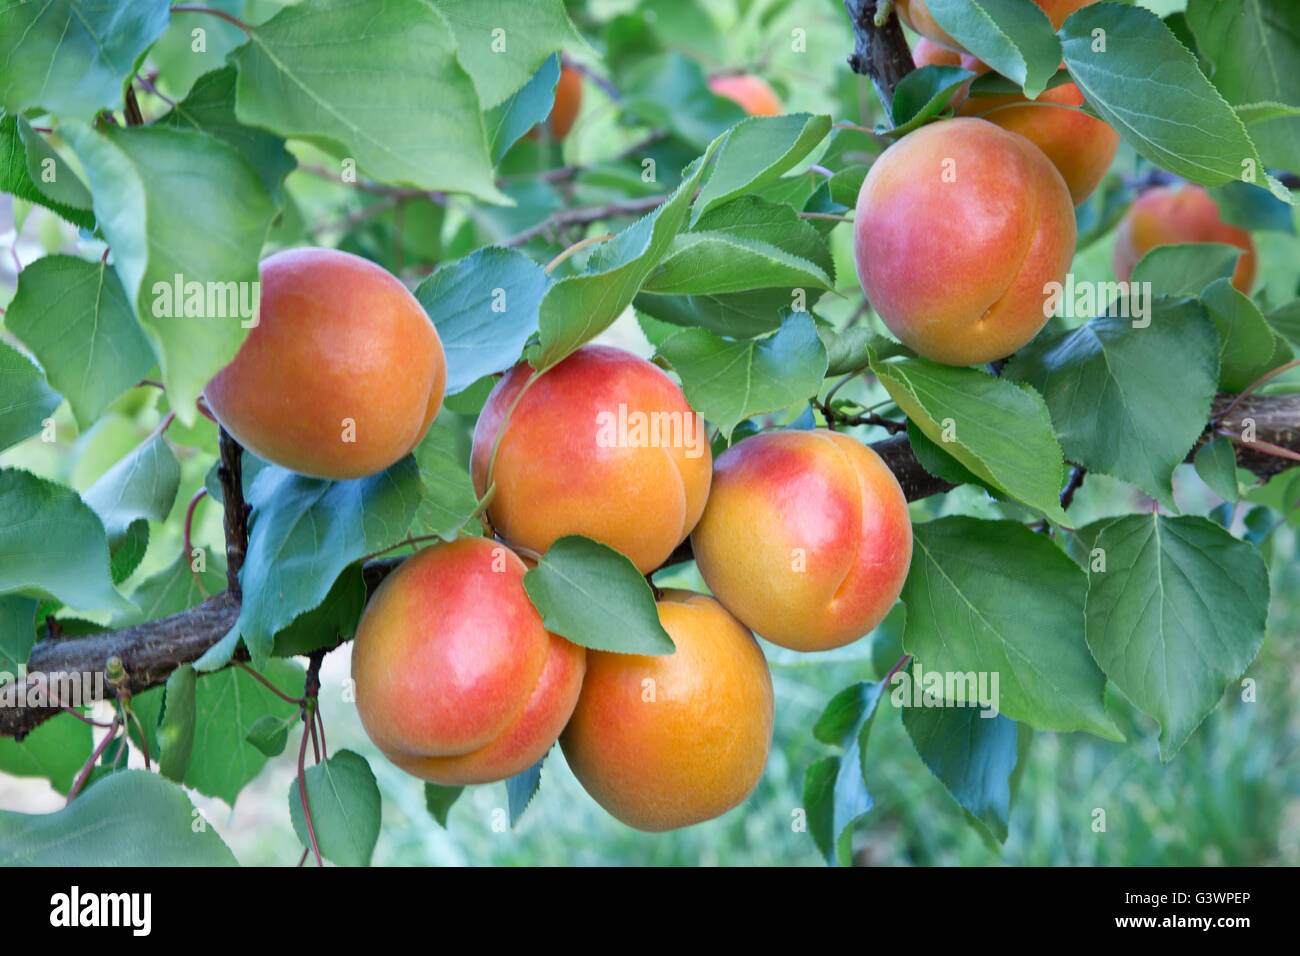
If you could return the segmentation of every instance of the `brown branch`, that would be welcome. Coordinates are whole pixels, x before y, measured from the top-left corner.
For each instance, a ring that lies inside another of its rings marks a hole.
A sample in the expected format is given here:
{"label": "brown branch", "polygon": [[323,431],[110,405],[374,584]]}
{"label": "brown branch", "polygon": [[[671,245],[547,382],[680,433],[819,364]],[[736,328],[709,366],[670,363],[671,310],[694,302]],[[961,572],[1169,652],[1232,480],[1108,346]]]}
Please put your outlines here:
{"label": "brown branch", "polygon": [[247,519],[251,508],[244,500],[242,486],[242,448],[222,426],[219,431],[220,464],[218,470],[218,477],[222,485],[224,515],[223,520],[226,543],[227,573],[228,588],[238,602],[241,596],[239,573],[242,568],[248,543]]}
{"label": "brown branch", "polygon": [[[127,676],[123,688],[133,695],[162,684],[176,667],[197,659],[231,630],[239,615],[239,600],[227,589],[189,610],[123,629],[75,637],[43,640],[36,644],[28,661],[29,686],[46,674],[91,674],[104,671],[110,658],[119,657]],[[1217,426],[1241,434],[1253,421],[1253,433],[1260,445],[1268,444],[1300,452],[1300,395],[1250,395],[1228,411],[1238,396],[1224,393],[1216,398],[1213,413]],[[918,461],[906,436],[900,434],[871,444],[897,478],[909,502],[944,493],[955,486],[926,472]],[[0,706],[0,736],[20,737],[62,711],[57,707],[32,707]],[[1248,442],[1234,444],[1238,465],[1264,480],[1294,464]],[[362,570],[368,594],[372,595],[384,578],[405,559],[397,556],[366,561]],[[664,563],[664,567],[692,559],[688,539]],[[243,501],[236,490],[222,482],[226,501]],[[1199,443],[1212,439],[1214,432],[1208,426]]]}
{"label": "brown branch", "polygon": [[887,116],[891,108],[894,91],[903,77],[916,68],[901,26],[896,16],[890,14],[883,26],[876,26],[874,20],[880,0],[843,0],[855,36],[855,50],[847,59],[853,72],[870,77]]}
{"label": "brown branch", "polygon": [[500,245],[510,247],[522,245],[534,238],[552,230],[558,230],[569,226],[588,224],[615,216],[639,215],[651,211],[664,203],[671,194],[663,194],[622,202],[612,202],[604,205],[561,210],[535,225],[501,241]]}

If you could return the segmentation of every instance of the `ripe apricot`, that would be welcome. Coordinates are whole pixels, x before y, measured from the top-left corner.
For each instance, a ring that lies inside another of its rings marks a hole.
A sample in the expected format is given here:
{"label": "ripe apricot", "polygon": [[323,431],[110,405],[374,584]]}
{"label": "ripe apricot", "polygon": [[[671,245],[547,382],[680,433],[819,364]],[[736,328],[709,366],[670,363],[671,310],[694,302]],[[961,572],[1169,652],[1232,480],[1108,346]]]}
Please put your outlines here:
{"label": "ripe apricot", "polygon": [[773,691],[768,663],[753,636],[717,600],[691,591],[669,590],[658,603],[659,619],[677,646],[672,655],[648,656],[589,651],[587,676],[571,720],[561,736],[561,746],[569,766],[588,793],[612,815],[636,829],[657,832],[688,826],[720,815],[741,803],[753,790],[761,776],[771,744],[773,720]]}
{"label": "ripe apricot", "polygon": [[1048,320],[1046,283],[1063,281],[1075,251],[1076,231],[1073,203],[1063,178],[1044,153],[1023,137],[980,119],[956,118],[921,127],[888,148],[872,166],[861,187],[854,220],[855,261],[863,291],[885,324],[903,343],[929,359],[951,365],[981,364],[1010,354],[1033,338]]}
{"label": "ripe apricot", "polygon": [[720,76],[711,77],[708,81],[709,88],[717,95],[730,99],[738,104],[751,116],[773,116],[782,114],[784,109],[779,97],[767,82],[761,78],[753,75],[742,75]]}
{"label": "ripe apricot", "polygon": [[477,491],[484,494],[493,448],[497,446],[491,481],[496,488],[487,513],[495,529],[509,543],[542,553],[559,537],[582,533],[622,552],[645,574],[660,565],[691,530],[705,507],[713,460],[704,428],[677,385],[657,366],[621,349],[588,344],[536,379],[519,397],[533,371],[525,362],[514,367],[494,387],[479,417],[474,436],[470,468]]}
{"label": "ripe apricot", "polygon": [[383,582],[367,606],[356,633],[351,661],[356,703],[365,730],[377,747],[396,765],[419,778],[446,785],[464,785],[502,780],[528,769],[547,753],[574,709],[584,672],[585,649],[546,631],[522,584],[525,564],[506,547],[488,539],[467,537],[426,548],[407,560]]}
{"label": "ripe apricot", "polygon": [[691,538],[695,557],[706,583],[720,601],[748,627],[770,641],[798,651],[821,651],[849,644],[869,632],[883,619],[899,596],[912,558],[912,532],[906,499],[896,477],[873,450],[843,434],[824,430],[806,431],[769,431],[741,441],[718,457],[708,505]]}
{"label": "ripe apricot", "polygon": [[556,140],[563,140],[571,129],[580,110],[582,98],[582,77],[580,71],[570,65],[564,65],[561,69],[555,92],[555,99],[548,121],[551,136]]}
{"label": "ripe apricot", "polygon": [[1138,261],[1154,247],[1169,244],[1209,242],[1233,245],[1246,251],[1238,260],[1232,279],[1233,286],[1248,295],[1254,286],[1257,262],[1254,244],[1249,232],[1224,222],[1217,206],[1203,186],[1190,185],[1176,191],[1167,187],[1152,188],[1139,195],[1118,225],[1112,263],[1120,281],[1128,281]]}
{"label": "ripe apricot", "polygon": [[374,474],[395,463],[417,445],[440,409],[446,380],[445,356],[438,334],[420,304],[395,276],[368,260],[331,248],[298,248],[274,254],[260,264],[261,293],[259,318],[232,361],[204,389],[205,400],[223,426],[245,447],[266,460],[306,475],[334,479],[352,479]]}

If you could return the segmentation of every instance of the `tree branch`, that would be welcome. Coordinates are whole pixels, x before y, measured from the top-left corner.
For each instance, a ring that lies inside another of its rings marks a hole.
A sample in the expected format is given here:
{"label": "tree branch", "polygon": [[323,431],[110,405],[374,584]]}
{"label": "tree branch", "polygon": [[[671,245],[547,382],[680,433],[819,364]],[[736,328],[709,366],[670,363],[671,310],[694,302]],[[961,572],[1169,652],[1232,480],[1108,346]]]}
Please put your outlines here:
{"label": "tree branch", "polygon": [[891,108],[894,92],[899,82],[916,67],[898,18],[891,13],[882,26],[876,26],[874,21],[880,0],[843,0],[855,38],[855,50],[847,59],[853,72],[870,77],[887,115]]}

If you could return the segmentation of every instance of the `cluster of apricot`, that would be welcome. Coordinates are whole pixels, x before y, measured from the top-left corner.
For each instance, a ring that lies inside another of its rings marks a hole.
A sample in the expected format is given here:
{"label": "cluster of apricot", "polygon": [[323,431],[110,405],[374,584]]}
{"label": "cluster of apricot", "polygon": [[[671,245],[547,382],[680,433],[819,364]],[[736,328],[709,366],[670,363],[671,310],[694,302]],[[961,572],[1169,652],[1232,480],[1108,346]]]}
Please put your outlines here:
{"label": "cluster of apricot", "polygon": [[[894,475],[872,450],[842,435],[824,431],[771,431],[734,445],[714,463],[706,442],[685,440],[683,429],[609,437],[606,418],[698,422],[678,385],[654,364],[618,349],[588,344],[539,377],[523,362],[500,377],[477,419],[470,466],[478,493],[493,489],[486,512],[495,538],[469,536],[423,548],[387,577],[366,607],[355,637],[352,666],[358,712],[371,739],[394,763],[420,778],[450,786],[502,780],[530,768],[559,740],[574,774],[601,805],[632,826],[655,832],[719,816],[745,799],[762,775],[772,735],[773,691],[766,659],[752,632],[799,651],[846,645],[874,628],[897,598],[910,562],[912,538],[906,502]],[[364,259],[329,249],[297,249],[264,260],[259,320],[236,356],[204,392],[215,415],[239,442],[269,460],[309,475],[340,479],[372,475],[417,445],[441,405],[446,363],[437,333],[417,301],[396,278]],[[673,590],[660,593],[657,613],[676,650],[657,657],[588,650],[546,630],[522,583],[531,560],[571,533],[585,535],[622,552],[644,575],[655,571],[690,534],[698,565],[714,596]]]}

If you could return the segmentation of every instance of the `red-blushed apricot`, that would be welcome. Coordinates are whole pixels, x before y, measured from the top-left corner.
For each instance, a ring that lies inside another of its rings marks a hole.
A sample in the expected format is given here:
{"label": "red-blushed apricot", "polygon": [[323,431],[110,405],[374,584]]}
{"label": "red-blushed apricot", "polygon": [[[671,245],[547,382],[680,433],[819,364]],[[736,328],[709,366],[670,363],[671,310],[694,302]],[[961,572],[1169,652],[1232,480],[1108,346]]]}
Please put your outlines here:
{"label": "red-blushed apricot", "polygon": [[547,753],[574,710],[585,667],[585,649],[546,631],[522,584],[525,564],[505,546],[486,538],[466,538],[425,548],[406,561],[383,582],[367,606],[356,633],[351,661],[356,703],[365,730],[377,747],[396,765],[419,778],[446,785],[464,785],[502,780],[528,769]]}
{"label": "red-blushed apricot", "polygon": [[742,441],[719,456],[706,512],[692,534],[692,547],[701,574],[716,597],[749,628],[770,641],[798,651],[821,651],[849,644],[869,632],[884,618],[899,596],[912,558],[912,529],[906,499],[896,477],[872,449],[836,431],[769,431]]}
{"label": "red-blushed apricot", "polygon": [[260,264],[261,295],[259,317],[232,362],[220,371],[204,389],[205,400],[219,421],[243,446],[268,461],[307,475],[333,479],[352,479],[374,474],[397,462],[418,444],[440,409],[446,380],[445,356],[438,334],[420,304],[397,278],[367,259],[329,248],[298,248],[274,254]]}
{"label": "red-blushed apricot", "polygon": [[1233,286],[1248,295],[1254,286],[1257,262],[1254,244],[1249,232],[1224,222],[1217,206],[1204,187],[1189,185],[1179,190],[1163,187],[1152,188],[1138,196],[1119,224],[1113,254],[1113,264],[1117,277],[1128,282],[1138,261],[1153,248],[1161,245],[1187,243],[1223,243],[1235,246],[1246,251],[1238,260],[1232,279]]}
{"label": "red-blushed apricot", "polygon": [[580,110],[582,98],[582,77],[580,71],[570,65],[564,65],[561,69],[555,92],[555,100],[548,120],[551,136],[558,141],[564,139],[571,129]]}
{"label": "red-blushed apricot", "polygon": [[727,98],[735,102],[751,116],[773,116],[782,114],[784,109],[779,97],[767,82],[759,77],[746,74],[744,75],[718,76],[712,77],[708,80],[709,89],[717,95]]}
{"label": "red-blushed apricot", "polygon": [[643,831],[660,832],[690,825],[719,816],[744,801],[760,779],[771,745],[773,721],[773,689],[767,661],[750,632],[713,598],[687,591],[669,590],[658,603],[659,619],[677,646],[672,655],[648,656],[589,651],[587,675],[571,720],[561,736],[561,748],[578,781],[601,806],[624,823]]}
{"label": "red-blushed apricot", "polygon": [[[969,52],[940,26],[931,13],[925,0],[895,0],[895,7],[901,21],[915,32],[943,47],[962,53]],[[1059,30],[1067,17],[1082,7],[1090,4],[1096,0],[1033,0],[1047,14],[1054,30]]]}
{"label": "red-blushed apricot", "polygon": [[[587,345],[536,379],[519,397],[533,370],[523,362],[498,381],[482,410],[475,429],[471,461],[472,478],[480,495],[485,492],[494,445],[498,446],[491,479],[495,489],[487,514],[503,540],[540,553],[565,534],[584,534],[622,552],[645,574],[659,566],[686,537],[703,511],[711,476],[712,456],[702,422],[688,404],[679,387],[657,366],[619,348]],[[510,417],[497,444],[507,413]]]}
{"label": "red-blushed apricot", "polygon": [[1010,354],[1033,338],[1047,321],[1045,284],[1063,281],[1075,252],[1076,228],[1073,203],[1063,178],[1044,153],[1023,137],[980,119],[956,118],[921,127],[888,148],[872,165],[860,191],[854,221],[855,261],[864,293],[885,324],[903,343],[930,360],[952,365],[982,364]]}

